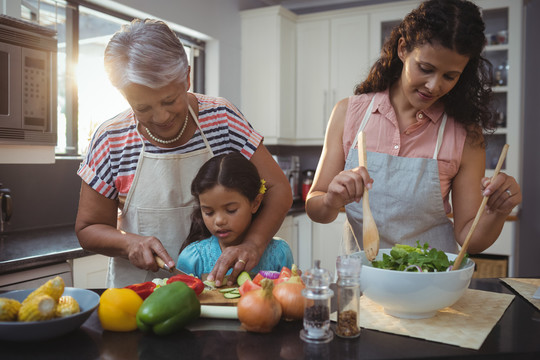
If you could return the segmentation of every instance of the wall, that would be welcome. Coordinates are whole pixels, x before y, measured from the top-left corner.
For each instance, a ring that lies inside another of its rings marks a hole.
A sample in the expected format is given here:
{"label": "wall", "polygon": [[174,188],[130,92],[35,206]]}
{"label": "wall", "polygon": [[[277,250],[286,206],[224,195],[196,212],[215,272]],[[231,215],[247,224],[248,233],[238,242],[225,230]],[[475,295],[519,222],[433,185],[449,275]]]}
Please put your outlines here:
{"label": "wall", "polygon": [[540,84],[540,72],[538,68],[540,61],[540,50],[538,46],[540,42],[540,0],[528,0],[526,4],[526,15],[525,28],[526,36],[524,61],[526,74],[524,82],[524,150],[522,184],[522,189],[524,196],[521,210],[516,262],[518,275],[522,277],[540,277],[540,212],[539,208],[540,200],[540,162],[538,158],[538,134],[540,134],[540,117],[538,107],[538,84]]}

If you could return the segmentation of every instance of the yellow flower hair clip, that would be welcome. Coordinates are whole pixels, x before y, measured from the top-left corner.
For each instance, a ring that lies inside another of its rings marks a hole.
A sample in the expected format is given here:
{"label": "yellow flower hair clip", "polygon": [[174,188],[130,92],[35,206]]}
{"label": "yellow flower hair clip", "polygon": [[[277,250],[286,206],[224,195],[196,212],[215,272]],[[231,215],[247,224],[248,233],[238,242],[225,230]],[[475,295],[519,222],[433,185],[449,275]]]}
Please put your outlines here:
{"label": "yellow flower hair clip", "polygon": [[265,194],[266,190],[267,190],[266,185],[265,187],[266,181],[263,179],[260,180],[261,184],[259,189],[259,193],[261,194]]}

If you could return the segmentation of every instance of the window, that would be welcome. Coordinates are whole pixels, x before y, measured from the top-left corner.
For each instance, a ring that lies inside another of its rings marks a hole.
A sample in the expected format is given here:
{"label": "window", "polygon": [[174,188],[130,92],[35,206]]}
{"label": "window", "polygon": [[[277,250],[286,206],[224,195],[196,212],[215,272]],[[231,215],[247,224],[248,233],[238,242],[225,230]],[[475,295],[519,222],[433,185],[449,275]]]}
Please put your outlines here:
{"label": "window", "polygon": [[[106,45],[113,34],[120,29],[121,25],[129,22],[133,19],[128,14],[118,13],[81,0],[22,0],[21,18],[56,30],[58,34],[57,76],[58,100],[57,125],[58,139],[56,150],[57,155],[77,155],[84,154],[94,131],[102,122],[114,116],[129,107],[128,103],[118,91],[110,83],[106,75],[103,64],[103,55]],[[185,47],[192,68],[191,91],[204,92],[202,87],[204,52],[204,42],[179,34],[178,35]]]}

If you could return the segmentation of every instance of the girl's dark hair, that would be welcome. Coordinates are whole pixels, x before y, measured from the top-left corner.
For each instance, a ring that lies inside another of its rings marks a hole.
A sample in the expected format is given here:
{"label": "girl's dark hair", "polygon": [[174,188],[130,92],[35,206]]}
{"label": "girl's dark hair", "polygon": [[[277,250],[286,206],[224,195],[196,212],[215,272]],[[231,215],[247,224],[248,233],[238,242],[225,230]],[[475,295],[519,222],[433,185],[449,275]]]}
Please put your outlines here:
{"label": "girl's dark hair", "polygon": [[191,216],[192,221],[189,235],[182,246],[180,252],[189,244],[199,240],[205,239],[212,236],[204,223],[201,212],[199,200],[199,195],[219,185],[229,189],[237,191],[245,196],[250,202],[254,201],[259,192],[261,184],[261,180],[256,166],[239,152],[230,152],[230,153],[218,155],[213,157],[202,166],[193,180],[191,186],[191,192],[198,204]]}
{"label": "girl's dark hair", "polygon": [[448,115],[454,117],[456,121],[464,125],[470,135],[477,139],[481,139],[481,135],[478,131],[478,125],[485,130],[493,130],[492,115],[489,105],[492,96],[491,92],[492,78],[492,64],[481,55],[486,42],[484,33],[485,25],[478,7],[469,1],[461,0],[430,0],[425,2],[406,16],[400,24],[394,28],[382,47],[380,58],[373,65],[367,78],[355,88],[355,95],[367,93],[384,91],[400,78],[403,65],[397,52],[399,38],[404,38],[407,52],[417,47],[426,44],[438,44],[444,47],[469,57],[469,61],[454,88],[445,96],[441,99]]}

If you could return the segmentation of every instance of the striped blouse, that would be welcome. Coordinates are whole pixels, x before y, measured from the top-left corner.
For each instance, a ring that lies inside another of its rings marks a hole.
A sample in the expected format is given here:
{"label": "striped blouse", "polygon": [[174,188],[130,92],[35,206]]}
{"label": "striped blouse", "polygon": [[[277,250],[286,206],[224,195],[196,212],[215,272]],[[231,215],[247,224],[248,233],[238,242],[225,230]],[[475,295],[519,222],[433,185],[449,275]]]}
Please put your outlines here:
{"label": "striped blouse", "polygon": [[[180,154],[187,153],[204,148],[205,144],[198,128],[193,136],[186,144],[173,148],[162,148],[154,145],[140,136],[137,130],[137,123],[132,110],[129,109],[102,124],[93,135],[88,151],[77,173],[81,178],[95,190],[110,199],[119,199],[121,209],[132,184],[144,139],[145,151],[149,153],[167,154]],[[241,113],[234,105],[224,98],[217,98],[199,94],[193,94],[197,97],[199,109],[198,118],[200,126],[208,141],[214,155],[236,151],[240,152],[249,160],[262,141],[262,136],[254,130]]]}

